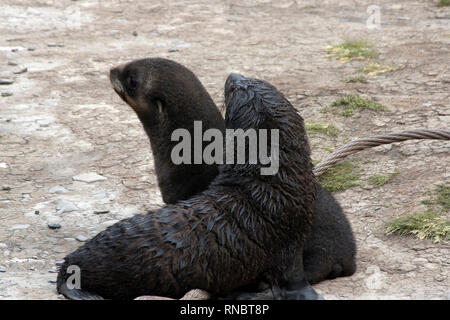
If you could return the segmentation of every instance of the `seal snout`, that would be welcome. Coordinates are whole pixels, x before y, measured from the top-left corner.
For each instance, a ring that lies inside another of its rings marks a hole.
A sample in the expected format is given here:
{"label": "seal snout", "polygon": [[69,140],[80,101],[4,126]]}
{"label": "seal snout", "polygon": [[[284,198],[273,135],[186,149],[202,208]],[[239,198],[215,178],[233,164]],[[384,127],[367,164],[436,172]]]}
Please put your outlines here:
{"label": "seal snout", "polygon": [[113,88],[119,96],[123,97],[125,92],[124,93],[124,89],[120,80],[119,81],[120,69],[118,68],[114,68],[110,69],[110,81],[113,87]]}

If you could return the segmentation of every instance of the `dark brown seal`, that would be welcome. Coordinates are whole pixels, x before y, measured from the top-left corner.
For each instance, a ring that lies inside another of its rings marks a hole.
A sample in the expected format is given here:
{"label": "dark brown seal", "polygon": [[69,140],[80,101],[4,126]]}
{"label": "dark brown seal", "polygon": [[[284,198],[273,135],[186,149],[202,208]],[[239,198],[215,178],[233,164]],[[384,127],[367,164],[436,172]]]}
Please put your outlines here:
{"label": "dark brown seal", "polygon": [[[67,256],[58,274],[57,287],[59,292],[71,298],[86,298],[100,296],[105,298],[128,299],[143,295],[157,295],[178,298],[191,289],[199,288],[215,294],[226,293],[255,282],[260,277],[268,280],[277,298],[302,298],[304,289],[312,290],[306,283],[298,257],[311,224],[315,192],[309,146],[302,118],[280,92],[266,82],[232,75],[227,80],[225,92],[226,102],[226,128],[279,130],[279,169],[275,175],[261,175],[262,163],[226,164],[220,167],[220,172],[207,189],[187,200],[123,220],[108,228]],[[74,265],[81,270],[81,288],[69,289],[67,268]],[[292,275],[293,267],[300,268]]]}
{"label": "dark brown seal", "polygon": [[[213,128],[225,133],[224,120],[209,94],[194,73],[184,66],[176,62],[161,58],[150,58],[130,62],[111,70],[110,79],[114,89],[124,101],[131,106],[138,116],[150,140],[155,162],[156,172],[163,199],[167,203],[174,203],[179,200],[184,200],[205,189],[218,173],[217,164],[190,164],[174,165],[170,156],[172,149],[177,142],[170,141],[173,130],[180,128],[187,129],[193,137],[193,121],[201,121],[203,131]],[[340,206],[331,194],[318,183],[316,183],[317,194],[315,203],[312,228],[306,240],[304,255],[304,268],[308,281],[314,284],[326,279],[352,275],[356,269],[355,257],[356,247],[353,234],[348,220]],[[192,147],[191,154],[195,151]]]}

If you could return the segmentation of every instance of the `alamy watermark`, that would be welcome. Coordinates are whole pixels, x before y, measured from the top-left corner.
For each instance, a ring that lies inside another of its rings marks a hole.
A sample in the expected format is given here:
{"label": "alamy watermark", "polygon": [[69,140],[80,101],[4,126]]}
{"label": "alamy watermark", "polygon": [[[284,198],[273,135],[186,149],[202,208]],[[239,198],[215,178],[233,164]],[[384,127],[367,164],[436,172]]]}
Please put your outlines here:
{"label": "alamy watermark", "polygon": [[[171,137],[171,141],[180,141],[173,148],[171,152],[171,160],[175,165],[186,164],[223,164],[254,164],[269,165],[260,169],[261,175],[274,175],[278,172],[279,166],[279,129],[273,129],[269,130],[265,129],[249,129],[245,131],[242,129],[226,129],[225,138],[219,129],[209,129],[202,133],[202,121],[194,121],[194,136],[186,129],[181,128],[173,131]],[[203,142],[211,142],[203,149]],[[270,150],[268,148],[270,142]]]}

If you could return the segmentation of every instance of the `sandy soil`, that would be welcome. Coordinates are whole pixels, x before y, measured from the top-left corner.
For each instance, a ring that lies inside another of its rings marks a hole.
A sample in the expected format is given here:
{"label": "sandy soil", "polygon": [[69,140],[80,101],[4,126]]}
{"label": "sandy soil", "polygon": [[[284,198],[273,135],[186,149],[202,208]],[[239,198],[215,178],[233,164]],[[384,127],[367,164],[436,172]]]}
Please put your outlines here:
{"label": "sandy soil", "polygon": [[[57,299],[55,263],[79,246],[83,237],[89,238],[118,220],[162,204],[153,169],[152,156],[148,141],[134,113],[112,90],[107,76],[110,67],[136,58],[159,56],[170,58],[186,65],[197,74],[217,103],[222,105],[224,80],[231,70],[266,79],[283,91],[307,121],[330,122],[342,130],[337,138],[311,135],[315,159],[323,159],[328,153],[325,147],[336,147],[353,138],[415,128],[450,128],[450,8],[437,8],[436,1],[379,1],[382,29],[368,29],[366,23],[370,1],[272,1],[268,0],[184,1],[22,1],[2,0],[0,6],[0,78],[11,78],[15,83],[0,86],[0,91],[14,93],[0,99],[0,299]],[[351,221],[358,244],[358,271],[354,276],[321,283],[314,287],[328,299],[450,299],[450,256],[449,243],[385,235],[385,222],[396,216],[425,209],[421,203],[437,185],[450,181],[448,142],[430,141],[413,141],[366,151],[357,156],[365,158],[363,180],[373,173],[391,173],[397,166],[401,173],[381,188],[368,184],[335,194]],[[397,71],[370,77],[367,84],[346,84],[340,79],[356,74],[363,62],[344,63],[325,57],[324,46],[338,44],[345,40],[368,40],[382,53],[378,61],[397,66]],[[386,105],[390,111],[384,113],[362,112],[348,118],[319,112],[340,95],[356,93],[376,100]],[[94,172],[108,179],[89,183],[74,180],[73,176]],[[49,223],[62,225],[60,229],[49,229]],[[15,74],[22,67],[27,67],[27,72]],[[102,215],[95,210],[107,210]]]}

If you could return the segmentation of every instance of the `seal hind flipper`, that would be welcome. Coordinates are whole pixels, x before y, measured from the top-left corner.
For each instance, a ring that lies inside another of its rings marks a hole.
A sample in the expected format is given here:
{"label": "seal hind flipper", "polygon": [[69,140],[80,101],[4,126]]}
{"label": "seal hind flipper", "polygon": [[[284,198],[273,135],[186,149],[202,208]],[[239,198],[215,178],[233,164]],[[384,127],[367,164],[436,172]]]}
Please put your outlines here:
{"label": "seal hind flipper", "polygon": [[69,289],[66,284],[66,283],[61,284],[63,285],[58,286],[58,292],[62,294],[67,298],[74,300],[104,300],[104,298],[96,294],[86,291],[79,289]]}

